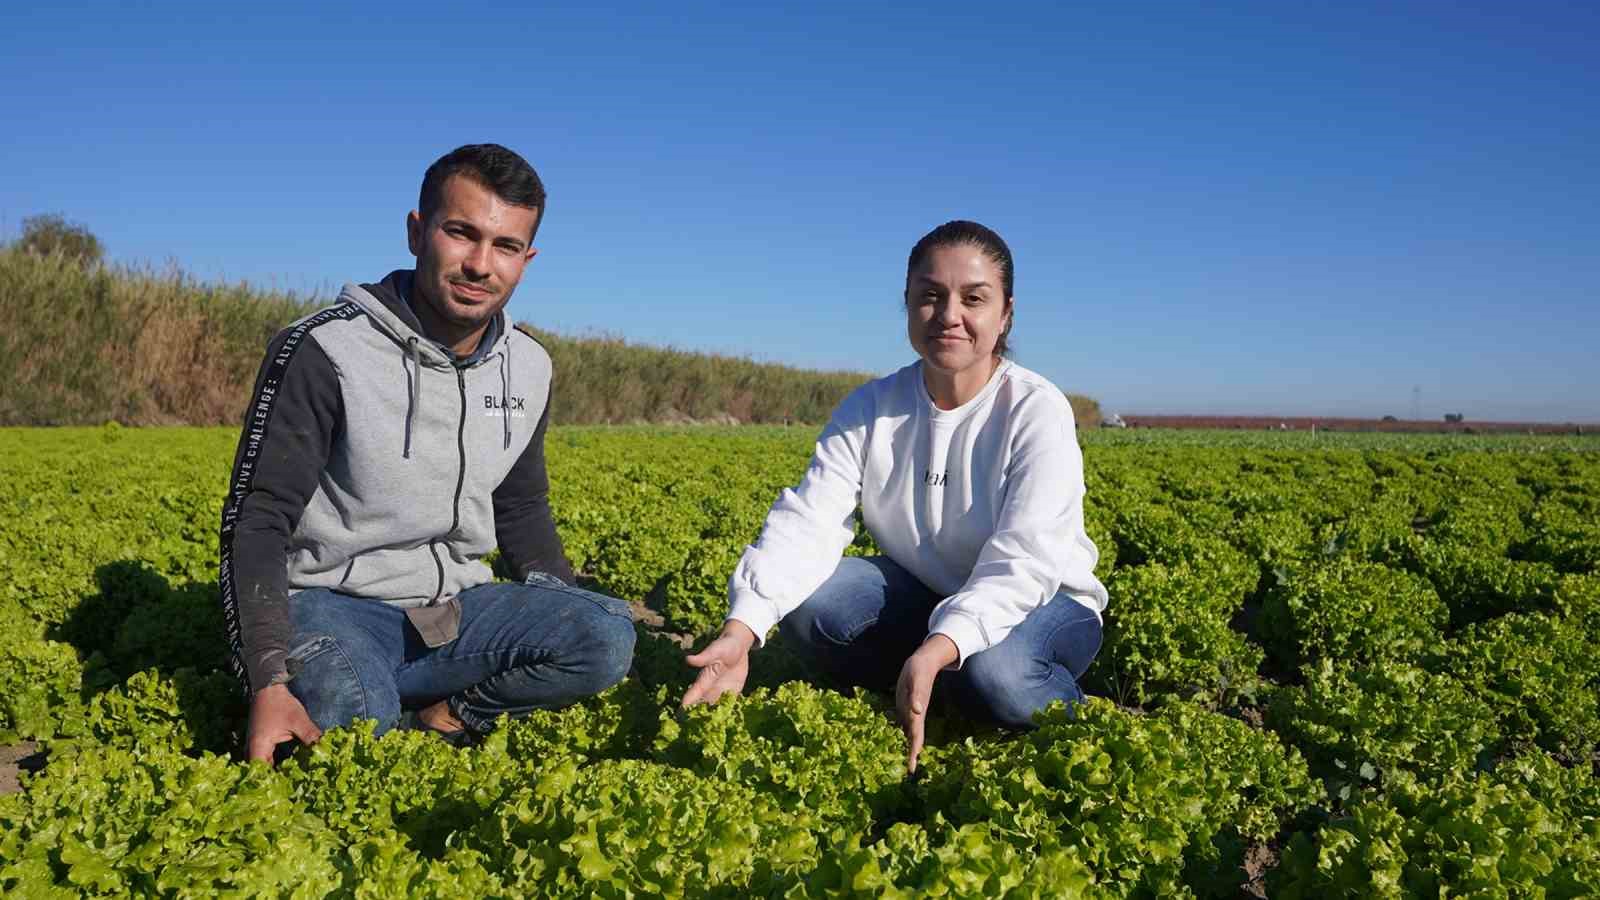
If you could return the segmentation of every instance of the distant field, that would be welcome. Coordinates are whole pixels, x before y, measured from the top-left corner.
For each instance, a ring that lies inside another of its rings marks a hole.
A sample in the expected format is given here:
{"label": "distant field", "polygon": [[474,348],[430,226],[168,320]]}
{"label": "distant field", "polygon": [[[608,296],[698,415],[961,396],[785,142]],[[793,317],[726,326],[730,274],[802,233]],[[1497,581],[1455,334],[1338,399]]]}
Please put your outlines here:
{"label": "distant field", "polygon": [[1413,433],[1455,433],[1592,434],[1600,431],[1600,423],[1537,423],[1465,421],[1454,423],[1431,420],[1397,420],[1326,417],[1156,415],[1129,414],[1122,417],[1130,427],[1144,427],[1188,429],[1273,430],[1320,430]]}
{"label": "distant field", "polygon": [[1586,430],[1581,435],[1571,432],[1525,434],[1520,432],[1474,433],[1391,432],[1315,429],[1290,430],[1146,427],[1132,427],[1123,429],[1107,428],[1079,430],[1080,443],[1086,448],[1136,446],[1167,450],[1179,447],[1271,450],[1367,450],[1418,453],[1444,453],[1474,451],[1537,453],[1560,451],[1600,451],[1600,429]]}

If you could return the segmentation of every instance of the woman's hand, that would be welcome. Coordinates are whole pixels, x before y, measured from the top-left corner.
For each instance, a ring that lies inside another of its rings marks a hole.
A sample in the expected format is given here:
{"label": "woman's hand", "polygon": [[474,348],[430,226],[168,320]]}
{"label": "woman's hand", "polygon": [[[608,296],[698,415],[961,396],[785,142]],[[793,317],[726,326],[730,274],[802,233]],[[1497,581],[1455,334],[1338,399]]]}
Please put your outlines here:
{"label": "woman's hand", "polygon": [[952,640],[943,634],[934,634],[929,637],[920,648],[907,659],[900,673],[896,690],[896,704],[899,721],[909,741],[908,773],[915,773],[917,761],[924,744],[924,726],[934,680],[939,672],[959,659],[959,652]]}
{"label": "woman's hand", "polygon": [[725,693],[739,694],[747,678],[749,665],[748,654],[756,639],[756,635],[747,625],[737,620],[729,620],[718,637],[700,653],[688,656],[685,662],[701,670],[682,698],[684,708],[700,703],[714,702]]}

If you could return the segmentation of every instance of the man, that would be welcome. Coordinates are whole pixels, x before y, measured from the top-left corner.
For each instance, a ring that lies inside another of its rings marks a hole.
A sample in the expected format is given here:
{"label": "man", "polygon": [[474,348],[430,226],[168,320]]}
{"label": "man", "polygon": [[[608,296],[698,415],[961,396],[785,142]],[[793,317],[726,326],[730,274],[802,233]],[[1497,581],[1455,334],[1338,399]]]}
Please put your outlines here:
{"label": "man", "polygon": [[[430,166],[405,230],[417,268],[392,272],[377,284],[345,285],[338,302],[278,333],[269,346],[241,437],[222,520],[220,582],[234,669],[250,693],[247,756],[270,761],[280,741],[315,742],[324,729],[372,717],[381,733],[406,719],[462,745],[492,729],[495,716],[564,706],[619,682],[630,665],[635,633],[626,603],[577,588],[551,517],[543,449],[550,408],[551,361],[537,341],[508,326],[503,310],[536,250],[532,242],[545,210],[545,188],[526,160],[502,146],[485,144],[459,147]],[[523,583],[495,583],[482,557],[497,547]]]}

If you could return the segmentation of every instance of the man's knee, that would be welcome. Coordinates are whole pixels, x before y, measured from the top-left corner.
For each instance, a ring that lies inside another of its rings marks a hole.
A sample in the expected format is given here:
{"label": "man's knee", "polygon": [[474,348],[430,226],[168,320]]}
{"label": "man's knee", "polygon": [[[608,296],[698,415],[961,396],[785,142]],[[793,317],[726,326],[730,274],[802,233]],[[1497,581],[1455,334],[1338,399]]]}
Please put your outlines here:
{"label": "man's knee", "polygon": [[314,723],[323,730],[346,725],[361,718],[376,718],[378,733],[388,730],[397,722],[400,712],[398,697],[366,683],[361,671],[360,650],[327,633],[298,634],[288,656],[287,665],[291,678],[288,685],[292,694],[299,700]]}
{"label": "man's knee", "polygon": [[596,608],[581,620],[574,649],[577,659],[573,660],[573,669],[580,680],[580,689],[587,694],[597,693],[620,682],[631,668],[637,633],[632,618],[623,601],[597,595]]}

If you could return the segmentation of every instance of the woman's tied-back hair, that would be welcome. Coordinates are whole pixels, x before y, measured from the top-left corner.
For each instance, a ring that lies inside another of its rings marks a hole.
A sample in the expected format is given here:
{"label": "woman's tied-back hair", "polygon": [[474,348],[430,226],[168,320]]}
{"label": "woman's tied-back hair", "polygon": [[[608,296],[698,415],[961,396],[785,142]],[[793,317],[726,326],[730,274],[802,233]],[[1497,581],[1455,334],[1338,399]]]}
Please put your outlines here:
{"label": "woman's tied-back hair", "polygon": [[440,203],[444,184],[453,176],[461,175],[469,178],[486,188],[508,204],[538,210],[530,238],[530,244],[545,216],[546,202],[545,187],[535,170],[520,155],[501,145],[487,143],[461,146],[435,161],[426,171],[420,191],[418,211],[423,221],[427,222]]}
{"label": "woman's tied-back hair", "polygon": [[939,226],[922,237],[911,250],[907,265],[907,292],[912,274],[934,248],[949,246],[969,246],[979,249],[997,268],[1001,274],[1005,305],[1008,315],[1006,324],[995,345],[994,352],[996,356],[1006,355],[1010,349],[1008,340],[1014,319],[1013,297],[1014,293],[1014,263],[1010,249],[998,233],[980,223],[964,220],[954,220]]}

